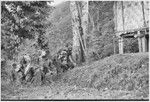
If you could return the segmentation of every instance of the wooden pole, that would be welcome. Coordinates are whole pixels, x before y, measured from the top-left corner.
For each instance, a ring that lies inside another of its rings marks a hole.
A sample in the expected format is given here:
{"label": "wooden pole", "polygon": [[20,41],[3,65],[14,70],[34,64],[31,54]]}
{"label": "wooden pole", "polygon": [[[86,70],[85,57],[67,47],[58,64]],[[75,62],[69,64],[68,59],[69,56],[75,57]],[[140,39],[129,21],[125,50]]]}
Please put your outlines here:
{"label": "wooden pole", "polygon": [[118,28],[117,21],[117,1],[115,1],[114,4],[114,17],[115,27],[115,31],[117,31],[117,26]]}
{"label": "wooden pole", "polygon": [[143,23],[144,27],[146,27],[146,23],[145,16],[144,7],[144,3],[145,2],[141,1],[142,8],[143,18]]}
{"label": "wooden pole", "polygon": [[[138,37],[138,42],[139,48],[139,52],[142,52],[142,42],[140,37]],[[140,31],[138,31],[138,35],[140,35]]]}
{"label": "wooden pole", "polygon": [[[114,9],[113,7],[114,11],[114,18],[115,28],[115,32],[117,32],[117,1],[114,1]],[[114,34],[113,39],[114,50],[114,54],[116,54],[116,42],[115,38],[116,34]]]}
{"label": "wooden pole", "polygon": [[123,37],[120,37],[119,40],[119,54],[123,54]]}
{"label": "wooden pole", "polygon": [[[119,54],[123,54],[124,53],[123,48],[123,37],[120,36],[119,41]],[[121,1],[122,10],[122,14],[123,26],[122,24],[123,28],[123,33],[125,29],[124,28],[124,12],[123,1]]]}
{"label": "wooden pole", "polygon": [[[147,52],[147,43],[148,43],[145,36],[141,38],[142,42],[142,44],[143,52]],[[144,3],[145,2],[141,1],[142,8],[143,18],[143,26],[146,27],[145,12],[144,11]],[[146,31],[144,32],[146,33]],[[147,34],[145,34],[145,35],[146,35]]]}
{"label": "wooden pole", "polygon": [[121,1],[122,9],[122,14],[123,26],[123,31],[125,31],[124,24],[125,20],[124,19],[124,12],[123,1]]}
{"label": "wooden pole", "polygon": [[116,45],[115,34],[113,37],[113,44],[114,50],[114,54],[116,54]]}
{"label": "wooden pole", "polygon": [[145,36],[141,38],[142,42],[142,49],[143,47],[142,51],[144,52],[147,52],[147,41],[145,37]]}

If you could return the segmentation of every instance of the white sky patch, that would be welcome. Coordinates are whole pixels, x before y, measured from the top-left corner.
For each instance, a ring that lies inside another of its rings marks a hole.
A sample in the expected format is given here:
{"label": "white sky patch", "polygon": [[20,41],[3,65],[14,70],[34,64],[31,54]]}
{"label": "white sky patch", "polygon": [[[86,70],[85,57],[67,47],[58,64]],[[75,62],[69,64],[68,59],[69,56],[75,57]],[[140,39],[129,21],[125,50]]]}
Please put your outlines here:
{"label": "white sky patch", "polygon": [[49,5],[55,6],[63,2],[68,1],[90,1],[88,0],[54,0],[54,2],[53,2]]}
{"label": "white sky patch", "polygon": [[55,1],[50,4],[53,6],[55,6],[61,3],[67,1],[65,0],[53,0]]}

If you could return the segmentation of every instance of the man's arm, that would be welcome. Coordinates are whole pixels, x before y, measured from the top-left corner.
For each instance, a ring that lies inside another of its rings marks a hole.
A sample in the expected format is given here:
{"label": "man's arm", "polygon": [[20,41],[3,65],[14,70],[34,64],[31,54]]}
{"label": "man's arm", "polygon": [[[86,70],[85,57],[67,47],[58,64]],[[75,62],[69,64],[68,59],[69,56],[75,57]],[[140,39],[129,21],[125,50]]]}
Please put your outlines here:
{"label": "man's arm", "polygon": [[76,64],[72,57],[72,55],[69,55],[69,60],[74,64],[72,65],[76,66]]}

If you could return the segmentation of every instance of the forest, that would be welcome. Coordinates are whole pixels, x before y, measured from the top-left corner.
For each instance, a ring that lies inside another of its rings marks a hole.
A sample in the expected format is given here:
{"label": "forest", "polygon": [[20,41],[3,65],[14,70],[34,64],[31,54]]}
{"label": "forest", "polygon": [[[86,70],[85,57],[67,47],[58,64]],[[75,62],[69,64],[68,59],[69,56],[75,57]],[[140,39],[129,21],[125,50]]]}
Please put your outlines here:
{"label": "forest", "polygon": [[119,39],[115,32],[115,24],[114,19],[115,15],[114,8],[115,1],[66,1],[54,6],[51,5],[52,1],[1,1],[1,94],[2,100],[10,100],[17,99],[17,100],[36,99],[84,99],[148,99],[149,94],[148,87],[149,80],[148,76],[149,60],[148,52],[139,53],[138,39],[133,37],[124,39],[124,54],[119,54]]}

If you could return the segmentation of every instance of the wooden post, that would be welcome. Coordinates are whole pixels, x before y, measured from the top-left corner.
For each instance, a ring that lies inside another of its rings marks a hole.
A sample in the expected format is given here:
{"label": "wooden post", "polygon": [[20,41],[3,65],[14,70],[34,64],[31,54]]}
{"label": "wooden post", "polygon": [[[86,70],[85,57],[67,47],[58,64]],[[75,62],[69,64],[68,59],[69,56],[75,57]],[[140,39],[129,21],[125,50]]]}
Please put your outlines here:
{"label": "wooden post", "polygon": [[123,37],[120,37],[119,40],[119,54],[123,54],[124,50],[123,52]]}
{"label": "wooden post", "polygon": [[113,42],[114,50],[114,54],[116,54],[116,49],[115,40],[113,38]]}
{"label": "wooden post", "polygon": [[[123,54],[124,53],[123,48],[123,37],[120,36],[119,41],[119,54]],[[121,1],[122,10],[122,14],[123,26],[122,24],[123,28],[123,32],[125,30],[124,25],[124,10],[123,1]]]}
{"label": "wooden post", "polygon": [[149,37],[150,36],[146,37],[146,42],[147,40],[146,44],[147,42],[147,52],[149,52]]}
{"label": "wooden post", "polygon": [[116,54],[116,43],[115,34],[113,37],[113,44],[114,50],[114,54]]}
{"label": "wooden post", "polygon": [[138,42],[139,48],[139,52],[142,52],[142,42],[140,37],[138,37]]}
{"label": "wooden post", "polygon": [[142,9],[143,17],[143,21],[144,27],[146,27],[146,23],[145,16],[144,7],[144,3],[145,2],[141,1]]}
{"label": "wooden post", "polygon": [[[117,30],[117,1],[115,1],[114,4],[113,8],[114,14],[114,19],[115,29],[115,33]],[[114,35],[113,38],[114,51],[114,54],[116,54],[116,38],[115,40],[116,36],[115,38],[116,35]]]}
{"label": "wooden post", "polygon": [[113,6],[114,12],[114,19],[115,27],[115,31],[119,30],[117,28],[117,2],[119,1],[115,1],[114,4],[114,8]]}
{"label": "wooden post", "polygon": [[137,32],[138,38],[138,42],[139,48],[139,52],[142,52],[142,41],[140,37],[140,31]]}
{"label": "wooden post", "polygon": [[141,38],[142,44],[142,52],[147,52],[147,42],[145,36]]}
{"label": "wooden post", "polygon": [[124,22],[125,22],[124,15],[124,8],[123,1],[121,1],[122,10],[122,14],[123,26],[123,31],[125,31],[125,28],[124,25],[125,27]]}

